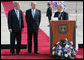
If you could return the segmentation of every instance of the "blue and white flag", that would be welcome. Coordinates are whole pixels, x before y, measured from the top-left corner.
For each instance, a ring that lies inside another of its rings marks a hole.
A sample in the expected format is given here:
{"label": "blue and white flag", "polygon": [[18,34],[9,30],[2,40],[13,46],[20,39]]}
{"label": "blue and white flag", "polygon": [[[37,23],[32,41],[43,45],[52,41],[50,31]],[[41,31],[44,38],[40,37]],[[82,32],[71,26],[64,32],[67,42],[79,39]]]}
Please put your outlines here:
{"label": "blue and white flag", "polygon": [[64,1],[49,1],[47,2],[51,4],[53,9],[56,9],[60,3],[61,4],[63,5],[63,9],[66,9],[66,3],[65,5]]}

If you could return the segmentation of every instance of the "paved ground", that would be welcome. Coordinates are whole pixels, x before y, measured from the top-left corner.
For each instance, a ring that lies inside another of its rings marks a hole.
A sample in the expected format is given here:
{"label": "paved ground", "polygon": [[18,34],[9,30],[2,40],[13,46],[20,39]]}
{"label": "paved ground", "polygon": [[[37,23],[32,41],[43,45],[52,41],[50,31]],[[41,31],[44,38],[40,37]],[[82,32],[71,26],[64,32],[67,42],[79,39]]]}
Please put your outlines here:
{"label": "paved ground", "polygon": [[[67,6],[67,10],[66,8],[65,12],[66,10],[69,14],[69,20],[77,20],[77,24],[78,28],[76,30],[76,39],[77,45],[81,43],[83,43],[83,2],[81,1],[76,1],[78,2],[74,1],[73,2],[71,1],[67,1],[65,2]],[[37,2],[37,8],[41,10],[42,14],[42,17],[40,27],[49,37],[49,27],[46,26],[49,24],[48,20],[46,16],[46,12],[47,6],[46,7],[47,3],[46,5],[47,1],[41,1]],[[3,13],[1,13],[1,44],[9,44],[10,42],[10,33],[8,32],[7,21],[6,15]],[[31,1],[25,1],[27,2],[21,1],[20,2],[20,3],[22,11],[25,11],[30,8],[30,5]],[[3,5],[1,3],[1,11],[4,11]],[[54,16],[54,12],[55,12],[53,9],[53,14]],[[77,8],[77,12],[76,14],[76,10]],[[77,2],[77,6],[76,4]]]}

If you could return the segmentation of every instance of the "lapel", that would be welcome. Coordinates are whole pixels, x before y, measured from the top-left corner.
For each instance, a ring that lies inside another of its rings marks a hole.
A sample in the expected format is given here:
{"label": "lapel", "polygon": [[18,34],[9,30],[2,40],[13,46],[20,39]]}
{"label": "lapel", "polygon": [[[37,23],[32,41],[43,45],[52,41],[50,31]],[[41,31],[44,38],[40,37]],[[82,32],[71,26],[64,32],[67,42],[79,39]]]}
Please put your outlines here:
{"label": "lapel", "polygon": [[30,14],[33,19],[32,13],[32,9],[30,9]]}
{"label": "lapel", "polygon": [[64,20],[64,10],[62,13],[62,17]]}
{"label": "lapel", "polygon": [[17,17],[15,10],[13,8],[13,15],[15,15]]}
{"label": "lapel", "polygon": [[[13,9],[13,15],[15,15],[17,18],[18,19],[17,15],[14,9]],[[21,11],[19,10],[19,17],[21,17]],[[19,21],[19,20],[18,21]]]}
{"label": "lapel", "polygon": [[19,10],[19,16],[21,19],[21,10]]}
{"label": "lapel", "polygon": [[15,15],[17,19],[18,19],[17,15],[14,9],[13,10],[13,15]]}

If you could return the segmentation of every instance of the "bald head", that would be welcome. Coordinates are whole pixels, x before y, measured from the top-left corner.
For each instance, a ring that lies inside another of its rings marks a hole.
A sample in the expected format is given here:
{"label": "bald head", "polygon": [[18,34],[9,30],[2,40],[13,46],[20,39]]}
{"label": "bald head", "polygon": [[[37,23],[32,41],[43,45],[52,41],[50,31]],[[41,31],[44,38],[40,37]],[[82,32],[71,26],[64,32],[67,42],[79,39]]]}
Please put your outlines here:
{"label": "bald head", "polygon": [[36,6],[36,1],[32,1],[31,4],[35,4]]}
{"label": "bald head", "polygon": [[14,8],[18,10],[20,9],[20,4],[18,2],[14,2]]}
{"label": "bald head", "polygon": [[63,9],[63,5],[61,4],[59,4],[57,8],[57,9],[60,13]]}
{"label": "bald head", "polygon": [[31,2],[31,7],[32,9],[36,9],[36,2],[34,1]]}

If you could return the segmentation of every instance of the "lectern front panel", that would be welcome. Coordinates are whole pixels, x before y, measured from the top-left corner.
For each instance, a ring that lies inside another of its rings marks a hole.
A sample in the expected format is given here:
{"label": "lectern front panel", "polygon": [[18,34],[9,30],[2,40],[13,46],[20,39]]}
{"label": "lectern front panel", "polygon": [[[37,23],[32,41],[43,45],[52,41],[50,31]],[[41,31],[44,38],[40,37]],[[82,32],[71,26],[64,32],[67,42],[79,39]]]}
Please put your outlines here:
{"label": "lectern front panel", "polygon": [[74,33],[75,25],[75,21],[51,21],[51,24],[53,36],[53,41],[52,46],[54,46],[57,42],[65,39],[66,37],[69,41],[73,41],[74,35],[73,37]]}

